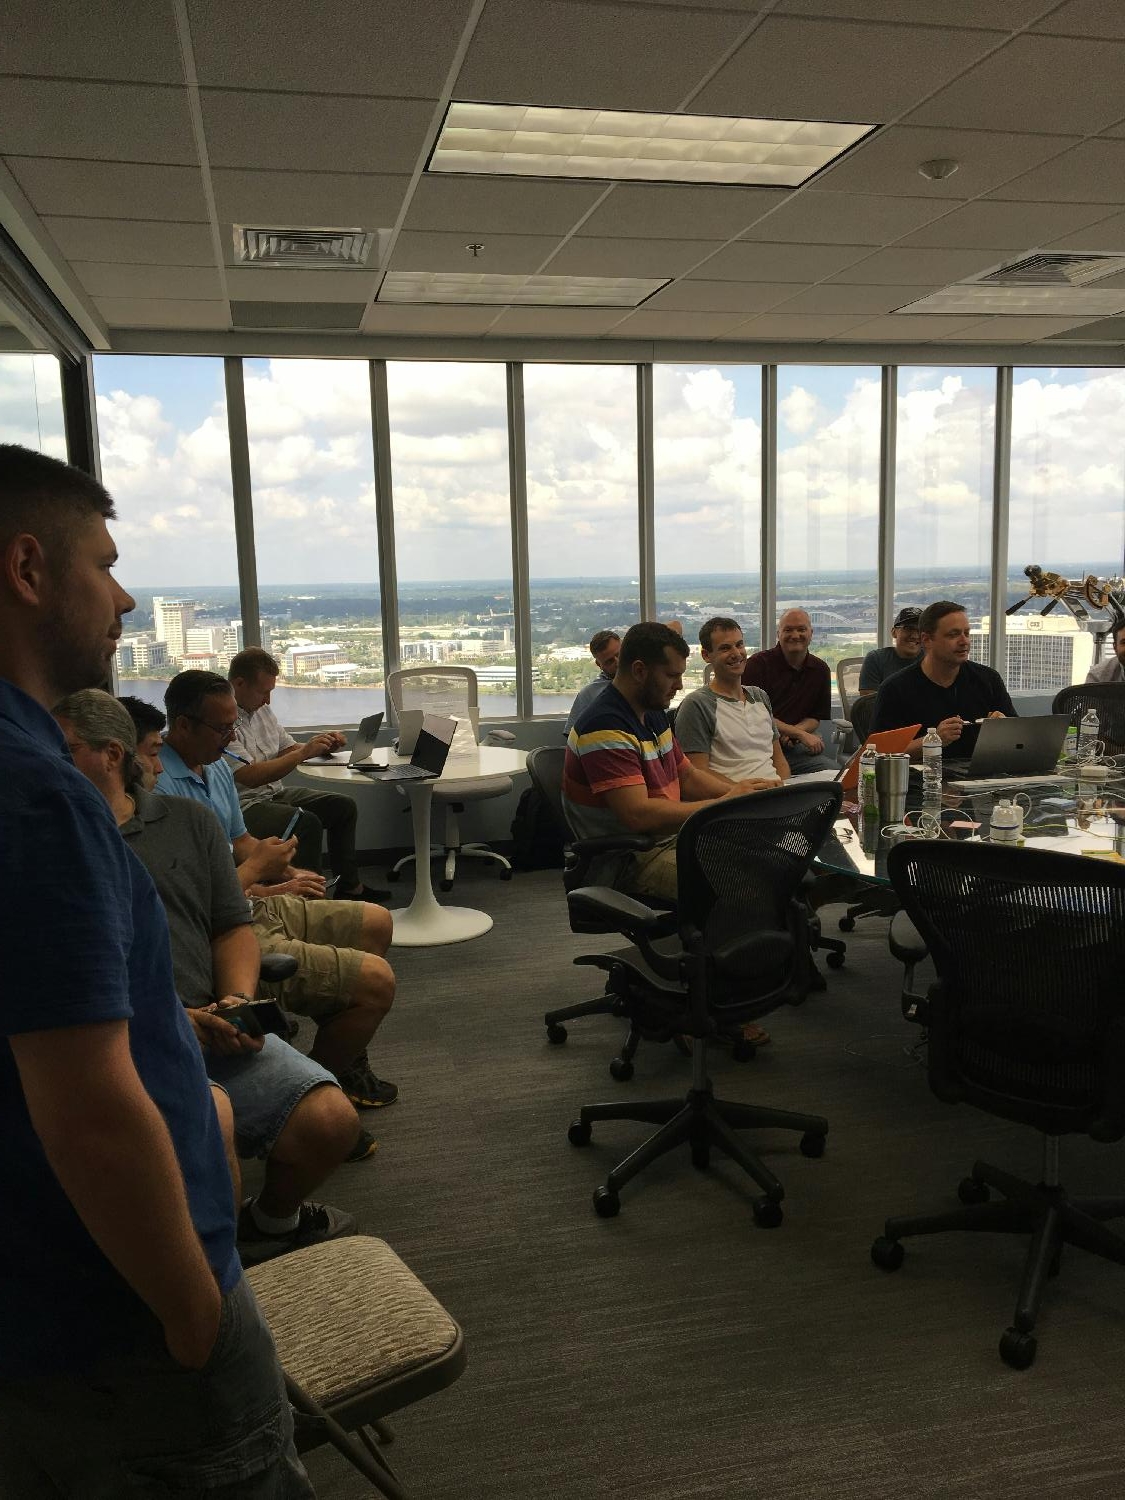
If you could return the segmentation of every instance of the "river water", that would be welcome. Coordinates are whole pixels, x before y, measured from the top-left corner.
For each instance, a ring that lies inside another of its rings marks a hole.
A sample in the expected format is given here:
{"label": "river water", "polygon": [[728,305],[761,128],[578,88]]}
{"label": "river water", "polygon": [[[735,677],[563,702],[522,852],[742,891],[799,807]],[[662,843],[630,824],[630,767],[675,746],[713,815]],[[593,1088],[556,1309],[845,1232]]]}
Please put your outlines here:
{"label": "river water", "polygon": [[[278,685],[272,692],[271,705],[281,724],[289,728],[311,725],[355,725],[364,717],[385,709],[385,694],[383,688]],[[162,710],[166,680],[122,677],[119,691],[134,695]],[[483,693],[480,698],[481,718],[510,719],[516,716],[515,695]],[[535,694],[533,699],[534,713],[565,715],[570,703],[569,695]]]}

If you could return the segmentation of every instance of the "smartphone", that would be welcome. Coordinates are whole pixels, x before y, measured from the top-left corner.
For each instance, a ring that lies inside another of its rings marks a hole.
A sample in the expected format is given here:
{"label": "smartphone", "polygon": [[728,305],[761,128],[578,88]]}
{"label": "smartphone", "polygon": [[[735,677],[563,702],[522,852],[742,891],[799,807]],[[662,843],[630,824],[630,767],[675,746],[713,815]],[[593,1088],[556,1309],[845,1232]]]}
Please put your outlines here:
{"label": "smartphone", "polygon": [[280,837],[283,842],[289,839],[300,817],[300,811],[298,808],[293,814]]}
{"label": "smartphone", "polygon": [[340,877],[337,875],[326,881],[324,896],[327,900],[334,897],[339,884]]}
{"label": "smartphone", "polygon": [[289,1033],[289,1026],[278,1003],[270,998],[244,1002],[238,1006],[219,1010],[217,1014],[248,1036],[258,1038],[269,1032],[287,1040]]}

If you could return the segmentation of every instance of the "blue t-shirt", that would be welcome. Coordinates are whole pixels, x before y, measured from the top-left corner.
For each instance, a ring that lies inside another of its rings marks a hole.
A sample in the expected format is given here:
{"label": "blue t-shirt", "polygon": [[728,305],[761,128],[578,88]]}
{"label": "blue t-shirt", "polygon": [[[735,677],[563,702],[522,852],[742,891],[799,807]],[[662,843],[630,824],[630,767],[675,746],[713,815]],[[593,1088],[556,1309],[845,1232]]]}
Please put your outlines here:
{"label": "blue t-shirt", "polygon": [[189,797],[212,808],[231,843],[247,832],[233,775],[226,760],[220,759],[202,768],[202,776],[189,768],[173,748],[165,743],[161,748],[161,761],[163,772],[156,782],[156,792],[170,796]]}
{"label": "blue t-shirt", "polygon": [[9,1036],[124,1018],[138,1076],[166,1122],[183,1176],[192,1220],[224,1293],[239,1281],[231,1181],[201,1052],[174,988],[167,923],[151,878],[121,838],[106,800],[74,767],[57,724],[33,699],[0,678],[0,1066],[0,1196],[7,1227],[0,1239],[0,1379],[59,1372],[136,1341],[138,1321],[154,1326],[156,1320],[95,1244],[54,1175],[30,1120]]}

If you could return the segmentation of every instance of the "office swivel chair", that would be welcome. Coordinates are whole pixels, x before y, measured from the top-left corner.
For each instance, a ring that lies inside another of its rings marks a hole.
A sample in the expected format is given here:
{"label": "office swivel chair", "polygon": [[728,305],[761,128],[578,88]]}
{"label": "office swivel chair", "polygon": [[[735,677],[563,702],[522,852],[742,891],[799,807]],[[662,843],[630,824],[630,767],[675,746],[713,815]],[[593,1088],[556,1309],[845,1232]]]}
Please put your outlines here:
{"label": "office swivel chair", "polygon": [[594,1207],[602,1218],[618,1214],[621,1188],[655,1159],[686,1141],[696,1168],[707,1169],[713,1145],[734,1159],[763,1191],[752,1207],[757,1224],[773,1228],[782,1221],[783,1185],[735,1132],[749,1127],[799,1130],[804,1155],[821,1156],[829,1124],[823,1117],[716,1099],[707,1073],[706,1046],[723,1033],[805,996],[811,967],[806,908],[799,897],[802,880],[838,812],[842,795],[837,784],[820,782],[806,788],[799,784],[719,802],[702,809],[683,826],[677,844],[679,944],[670,951],[654,946],[653,935],[663,932],[666,916],[645,903],[608,888],[578,888],[567,895],[577,917],[614,923],[637,943],[635,952],[593,956],[589,961],[622,975],[632,1015],[648,1026],[686,1033],[692,1040],[692,1084],[685,1098],[584,1106],[568,1133],[572,1145],[588,1145],[594,1121],[639,1120],[661,1128],[614,1168],[594,1195]]}
{"label": "office swivel chair", "polygon": [[[869,916],[892,916],[897,909],[899,903],[885,887],[875,884],[865,884],[860,900],[849,905],[837,924],[841,932],[851,932],[859,919]],[[851,721],[855,732],[857,745],[864,744],[871,732],[876,695],[871,694],[855,698],[851,705]]]}
{"label": "office swivel chair", "polygon": [[[1125,868],[1072,855],[975,843],[910,841],[891,850],[887,867],[905,909],[929,948],[938,976],[928,995],[930,1089],[945,1102],[965,1102],[1000,1118],[1029,1125],[1043,1133],[1043,1177],[1037,1185],[978,1160],[957,1190],[963,1206],[936,1214],[890,1218],[871,1249],[872,1259],[882,1270],[895,1271],[903,1261],[902,1238],[954,1230],[1031,1234],[1013,1322],[1000,1340],[1000,1355],[1013,1368],[1028,1368],[1036,1354],[1035,1324],[1047,1279],[1058,1273],[1065,1244],[1125,1265],[1125,1237],[1109,1229],[1104,1221],[1125,1215],[1125,1196],[1071,1199],[1058,1180],[1059,1138],[1079,1133],[1105,1143],[1125,1136]],[[1003,1202],[989,1202],[991,1188],[1002,1194]]]}
{"label": "office swivel chair", "polygon": [[843,757],[853,752],[857,742],[852,721],[852,708],[858,697],[859,680],[864,658],[857,656],[842,658],[836,664],[836,684],[841,707],[841,718],[833,720],[837,750]]}
{"label": "office swivel chair", "polygon": [[[425,666],[395,670],[386,675],[386,694],[396,725],[402,709],[420,709],[424,712],[471,720],[475,735],[478,722],[478,687],[475,671],[461,666]],[[484,842],[461,843],[458,819],[466,804],[508,795],[514,786],[509,775],[494,775],[459,781],[445,788],[440,781],[433,788],[433,804],[444,811],[444,845],[431,847],[431,858],[442,857],[445,865],[439,887],[444,891],[452,890],[458,857],[489,860],[500,866],[501,879],[510,880],[513,870],[508,859]],[[401,857],[388,872],[388,880],[397,880],[403,869],[415,859],[414,852]],[[505,731],[491,731],[489,738],[512,743],[514,737]]]}
{"label": "office swivel chair", "polygon": [[1052,705],[1052,713],[1067,716],[1075,726],[1079,725],[1084,714],[1091,708],[1099,715],[1100,737],[1104,741],[1106,755],[1112,756],[1125,754],[1125,683],[1090,683],[1073,685],[1063,688],[1056,696]]}

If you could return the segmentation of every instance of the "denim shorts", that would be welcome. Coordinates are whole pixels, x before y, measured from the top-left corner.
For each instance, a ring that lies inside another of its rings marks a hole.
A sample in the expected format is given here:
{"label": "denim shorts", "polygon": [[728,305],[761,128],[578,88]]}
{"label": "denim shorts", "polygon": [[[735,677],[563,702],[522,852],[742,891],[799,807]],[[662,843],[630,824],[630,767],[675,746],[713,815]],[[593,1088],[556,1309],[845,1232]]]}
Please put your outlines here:
{"label": "denim shorts", "polygon": [[131,1496],[165,1500],[309,1500],[315,1493],[294,1450],[292,1418],[271,1336],[249,1287],[243,1277],[223,1299],[218,1336],[206,1364],[197,1372],[176,1364],[167,1353],[158,1323],[148,1316],[129,1352],[104,1357],[85,1373],[0,1383],[0,1500],[127,1500]]}
{"label": "denim shorts", "polygon": [[239,1157],[264,1159],[273,1148],[294,1108],[311,1089],[326,1084],[337,1084],[335,1077],[317,1063],[275,1035],[268,1034],[260,1052],[233,1056],[204,1055],[208,1077],[227,1093],[233,1110],[236,1147]]}

